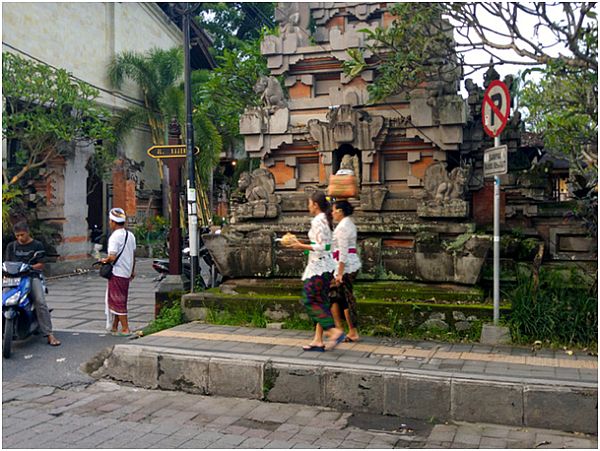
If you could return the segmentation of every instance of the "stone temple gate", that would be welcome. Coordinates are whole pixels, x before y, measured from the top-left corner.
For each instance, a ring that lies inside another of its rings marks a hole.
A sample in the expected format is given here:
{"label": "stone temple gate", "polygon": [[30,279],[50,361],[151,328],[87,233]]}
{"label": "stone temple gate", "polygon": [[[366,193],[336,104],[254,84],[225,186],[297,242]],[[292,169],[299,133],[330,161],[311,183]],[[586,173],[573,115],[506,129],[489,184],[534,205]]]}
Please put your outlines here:
{"label": "stone temple gate", "polygon": [[[330,174],[336,173],[345,154],[354,157],[354,171],[358,178],[358,196],[350,200],[355,206],[354,220],[359,232],[359,244],[365,278],[392,278],[438,282],[476,283],[491,244],[491,236],[476,232],[478,225],[491,224],[490,184],[484,180],[482,171],[483,149],[493,146],[481,128],[481,102],[484,90],[467,79],[468,100],[457,94],[462,75],[460,69],[444,71],[444,78],[421,86],[409,93],[390,97],[379,103],[369,103],[367,87],[376,75],[372,69],[352,78],[345,75],[341,64],[350,58],[347,51],[364,47],[364,35],[358,30],[390,25],[393,19],[384,3],[309,2],[280,4],[275,13],[280,31],[279,36],[266,36],[260,50],[267,58],[271,74],[258,79],[254,88],[262,100],[262,107],[248,109],[240,120],[240,131],[245,137],[245,148],[250,158],[260,158],[261,168],[240,178],[239,196],[232,201],[230,225],[218,236],[206,236],[206,242],[222,274],[231,277],[300,276],[304,258],[296,251],[279,247],[274,240],[289,231],[304,236],[308,230],[307,197],[315,190],[326,190]],[[541,194],[524,193],[516,179],[508,174],[503,182],[515,203],[510,207],[503,196],[503,213],[512,212],[513,220],[529,229],[543,240],[551,235],[552,221],[541,228],[536,214]],[[516,113],[501,138],[513,154],[519,151],[521,140],[519,117]],[[486,85],[500,76],[491,69],[486,76]],[[580,246],[578,256],[585,260],[594,256]],[[576,229],[574,236],[585,239]]]}

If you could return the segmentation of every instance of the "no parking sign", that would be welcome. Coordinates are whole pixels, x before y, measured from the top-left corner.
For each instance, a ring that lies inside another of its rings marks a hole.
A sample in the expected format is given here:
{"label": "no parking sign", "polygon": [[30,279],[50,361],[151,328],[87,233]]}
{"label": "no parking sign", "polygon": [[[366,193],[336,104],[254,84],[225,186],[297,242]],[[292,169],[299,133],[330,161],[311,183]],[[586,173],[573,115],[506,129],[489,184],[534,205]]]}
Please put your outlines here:
{"label": "no parking sign", "polygon": [[510,109],[510,96],[506,84],[498,80],[494,80],[488,87],[484,95],[482,110],[482,121],[485,132],[491,137],[498,137],[505,127],[508,120]]}

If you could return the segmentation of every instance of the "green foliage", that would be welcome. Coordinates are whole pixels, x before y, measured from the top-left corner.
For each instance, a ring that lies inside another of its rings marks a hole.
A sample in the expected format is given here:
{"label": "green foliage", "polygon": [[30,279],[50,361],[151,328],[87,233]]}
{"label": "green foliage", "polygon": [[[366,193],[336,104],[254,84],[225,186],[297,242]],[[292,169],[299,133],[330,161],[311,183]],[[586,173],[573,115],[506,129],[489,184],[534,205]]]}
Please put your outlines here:
{"label": "green foliage", "polygon": [[[525,82],[522,92],[522,105],[526,108],[527,114],[526,121],[530,130],[541,135],[544,140],[544,149],[552,155],[569,159],[571,176],[571,189],[578,199],[573,215],[585,221],[588,229],[593,235],[597,235],[597,194],[598,176],[597,155],[598,129],[598,83],[597,70],[575,70],[563,64],[555,63],[547,66],[543,71],[543,77],[540,82],[529,80]],[[526,71],[522,77],[528,76]]]}
{"label": "green foliage", "polygon": [[257,305],[250,309],[241,308],[233,310],[221,310],[211,308],[207,309],[206,322],[219,325],[229,325],[262,328],[266,328],[267,323],[269,322],[264,313],[263,306]]}
{"label": "green foliage", "polygon": [[133,228],[133,232],[136,238],[136,242],[140,245],[145,244],[151,247],[153,257],[158,258],[168,257],[167,240],[170,227],[170,223],[168,219],[161,216],[154,216],[149,218],[143,223],[138,224]]}
{"label": "green foliage", "polygon": [[427,3],[400,3],[392,6],[390,11],[395,17],[392,26],[386,28],[378,27],[374,30],[364,29],[359,31],[365,34],[367,44],[366,48],[375,55],[368,61],[364,60],[363,51],[356,49],[347,52],[352,59],[344,63],[344,69],[347,75],[354,77],[369,68],[376,68],[378,72],[376,81],[368,86],[370,102],[380,101],[393,94],[407,93],[423,82],[436,81],[440,79],[451,81],[460,77],[461,69],[454,49],[451,26],[440,19],[445,8],[443,4]]}
{"label": "green foliage", "polygon": [[519,261],[531,261],[533,258],[540,244],[538,239],[530,237],[529,238],[525,237],[520,229],[512,229],[502,234],[500,240],[500,246],[501,256],[504,258],[510,258]]}
{"label": "green foliage", "polygon": [[173,116],[182,119],[183,113],[182,103],[183,95],[178,84],[183,73],[183,52],[181,48],[177,47],[169,50],[155,48],[143,53],[131,51],[125,51],[117,55],[110,63],[108,69],[108,77],[115,88],[121,89],[127,79],[132,80],[142,91],[144,102],[143,107],[133,107],[125,110],[117,115],[115,127],[119,132],[120,139],[135,126],[144,123],[148,124],[151,130],[153,143],[157,145],[165,143],[165,136],[168,124]]}
{"label": "green foliage", "polygon": [[76,79],[64,69],[55,69],[47,65],[30,60],[8,52],[3,52],[2,75],[4,109],[3,113],[3,136],[9,143],[14,140],[19,141],[20,149],[16,156],[16,164],[8,167],[4,174],[4,183],[10,185],[15,184],[32,171],[45,165],[48,160],[77,151],[77,147],[102,140],[106,142],[113,138],[112,129],[108,123],[109,112],[95,103],[100,92],[84,82]]}
{"label": "green foliage", "polygon": [[176,302],[171,306],[163,307],[156,318],[144,329],[144,335],[147,335],[182,324],[184,319],[180,304]]}
{"label": "green foliage", "polygon": [[2,226],[4,230],[10,228],[10,220],[11,212],[22,208],[23,202],[22,196],[23,194],[22,190],[16,185],[6,185],[2,184]]}
{"label": "green foliage", "polygon": [[314,330],[314,325],[312,321],[295,313],[289,317],[283,320],[283,329],[304,330]]}
{"label": "green foliage", "polygon": [[211,2],[202,3],[200,13],[196,20],[213,38],[214,46],[213,52],[221,52],[225,49],[237,48],[248,40],[257,40],[263,27],[272,27],[274,23],[273,19],[275,6],[275,2],[262,2],[258,3],[242,2]]}
{"label": "green foliage", "polygon": [[529,343],[538,340],[556,342],[566,345],[579,345],[586,346],[597,344],[598,323],[597,290],[597,281],[575,269],[564,271],[541,268],[537,284],[533,274],[521,266],[517,273],[517,285],[509,295],[512,302],[512,311],[509,325],[513,339],[518,342]]}
{"label": "green foliage", "polygon": [[192,73],[192,82],[193,104],[201,105],[202,109],[221,134],[224,148],[233,149],[241,146],[239,130],[239,119],[241,115],[248,106],[259,105],[260,101],[259,96],[254,92],[253,87],[259,76],[268,74],[266,59],[260,52],[260,39],[240,43],[236,49],[225,49],[217,59],[219,66],[210,72],[202,70]]}
{"label": "green foliage", "polygon": [[193,142],[200,148],[200,152],[195,158],[197,175],[204,187],[206,188],[211,180],[210,176],[213,170],[218,164],[220,160],[220,155],[223,150],[223,144],[222,137],[219,131],[212,121],[204,106],[196,109],[193,114],[193,122],[195,138]]}

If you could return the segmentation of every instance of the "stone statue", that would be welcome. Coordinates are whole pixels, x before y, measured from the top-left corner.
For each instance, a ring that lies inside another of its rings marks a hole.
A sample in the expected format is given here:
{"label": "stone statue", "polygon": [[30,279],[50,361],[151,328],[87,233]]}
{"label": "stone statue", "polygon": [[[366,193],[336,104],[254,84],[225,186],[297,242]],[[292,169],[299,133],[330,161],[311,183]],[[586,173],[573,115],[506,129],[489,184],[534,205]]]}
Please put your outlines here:
{"label": "stone statue", "polygon": [[260,95],[263,106],[272,111],[278,108],[285,108],[287,105],[284,98],[284,94],[278,80],[272,76],[261,76],[254,85],[254,92]]}
{"label": "stone statue", "polygon": [[241,173],[238,185],[238,194],[232,196],[231,210],[232,212],[231,223],[253,219],[276,218],[279,214],[281,210],[280,204],[280,197],[274,194],[275,188],[275,179],[271,172],[263,168],[255,169],[252,173],[247,172]]}
{"label": "stone statue", "polygon": [[249,202],[269,199],[269,195],[273,194],[275,189],[275,179],[271,172],[266,169],[258,168],[251,173],[247,172],[242,173],[238,182],[238,187],[241,192],[243,191],[247,201]]}
{"label": "stone statue", "polygon": [[353,171],[353,172],[356,177],[357,183],[359,183],[360,177],[360,164],[359,159],[357,155],[352,156],[349,154],[345,154],[342,158],[339,169],[342,170],[349,170]]}
{"label": "stone statue", "polygon": [[425,173],[424,185],[427,192],[435,201],[442,202],[450,201],[456,199],[461,199],[464,193],[464,188],[468,178],[468,169],[459,167],[455,168],[448,174],[444,163],[437,163],[428,167]]}
{"label": "stone statue", "polygon": [[283,36],[295,33],[299,31],[299,27],[301,15],[297,3],[293,2],[288,3],[280,3],[280,6],[275,9],[275,19],[279,25]]}

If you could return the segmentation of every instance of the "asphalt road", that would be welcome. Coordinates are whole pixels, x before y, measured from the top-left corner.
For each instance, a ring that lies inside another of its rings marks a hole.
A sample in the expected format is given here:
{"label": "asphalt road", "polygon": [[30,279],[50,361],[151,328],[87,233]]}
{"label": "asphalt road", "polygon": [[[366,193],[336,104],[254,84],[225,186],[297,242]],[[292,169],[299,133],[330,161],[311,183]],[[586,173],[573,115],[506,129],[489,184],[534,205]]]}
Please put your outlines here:
{"label": "asphalt road", "polygon": [[2,358],[2,382],[18,381],[22,383],[40,384],[65,388],[76,385],[93,383],[94,379],[79,370],[79,366],[106,347],[125,342],[128,338],[114,337],[109,334],[96,333],[66,332],[55,332],[56,337],[62,342],[61,346],[50,347],[43,336],[33,336],[26,340],[13,342],[11,357],[8,359]]}

